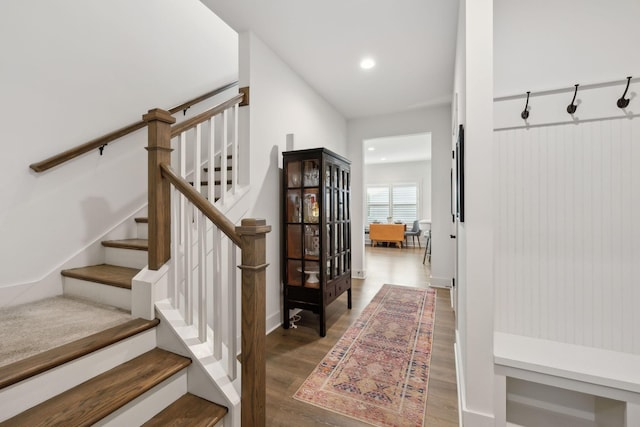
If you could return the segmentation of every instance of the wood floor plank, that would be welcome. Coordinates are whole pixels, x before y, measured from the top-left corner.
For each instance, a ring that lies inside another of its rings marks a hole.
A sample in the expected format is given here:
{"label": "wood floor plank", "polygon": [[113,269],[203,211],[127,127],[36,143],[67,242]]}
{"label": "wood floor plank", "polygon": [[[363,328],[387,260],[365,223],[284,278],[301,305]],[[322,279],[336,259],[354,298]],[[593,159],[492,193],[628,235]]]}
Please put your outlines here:
{"label": "wood floor plank", "polygon": [[158,319],[151,320],[139,319],[134,319],[127,322],[67,344],[46,351],[16,362],[0,367],[0,389],[9,386],[78,358],[154,327],[159,323]]}
{"label": "wood floor plank", "polygon": [[186,367],[191,363],[190,359],[157,348],[116,367],[81,384],[10,419],[0,423],[0,427],[13,427],[24,426],[35,427],[68,426],[81,427],[90,426],[144,393]]}
{"label": "wood floor plank", "polygon": [[225,416],[228,410],[224,407],[189,393],[187,393],[143,425],[143,427],[213,427]]}
{"label": "wood floor plank", "polygon": [[[429,263],[422,265],[423,248],[374,248],[366,247],[367,278],[352,280],[353,309],[347,310],[345,294],[327,307],[327,336],[322,338],[317,335],[317,315],[307,311],[302,311],[300,320],[296,322],[296,328],[285,330],[281,327],[269,334],[266,341],[267,377],[267,425],[271,427],[287,427],[300,425],[305,427],[350,426],[369,426],[364,423],[294,399],[293,395],[308,376],[385,283],[421,287],[427,287],[430,275]],[[437,289],[435,322],[426,413],[424,425],[431,427],[450,427],[458,425],[457,391],[454,357],[453,353],[455,318],[450,303],[449,289]]]}
{"label": "wood floor plank", "polygon": [[64,270],[61,273],[63,276],[73,278],[119,287],[127,289],[131,289],[131,282],[133,278],[140,270],[140,269],[104,264],[77,268]]}

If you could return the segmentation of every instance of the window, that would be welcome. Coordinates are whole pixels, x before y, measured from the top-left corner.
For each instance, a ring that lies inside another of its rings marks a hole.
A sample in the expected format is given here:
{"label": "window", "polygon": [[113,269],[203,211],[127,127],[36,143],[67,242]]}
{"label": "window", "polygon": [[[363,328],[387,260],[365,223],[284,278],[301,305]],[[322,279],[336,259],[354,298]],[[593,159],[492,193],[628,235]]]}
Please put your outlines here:
{"label": "window", "polygon": [[389,215],[390,217],[390,195],[389,186],[369,186],[367,189],[367,213],[368,223],[376,222],[386,222]]}
{"label": "window", "polygon": [[405,223],[410,224],[417,219],[418,199],[418,191],[417,184],[390,184],[386,185],[372,185],[367,187],[367,222],[371,223],[376,221],[381,222],[387,222],[387,217],[392,216],[394,221],[399,221]]}

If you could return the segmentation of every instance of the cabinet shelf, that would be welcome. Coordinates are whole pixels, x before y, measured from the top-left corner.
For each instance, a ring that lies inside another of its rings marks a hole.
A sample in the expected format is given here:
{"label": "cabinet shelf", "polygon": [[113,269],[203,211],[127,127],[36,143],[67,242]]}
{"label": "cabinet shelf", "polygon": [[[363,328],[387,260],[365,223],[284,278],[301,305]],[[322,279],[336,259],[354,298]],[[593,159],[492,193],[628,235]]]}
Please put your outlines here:
{"label": "cabinet shelf", "polygon": [[348,160],[324,148],[283,152],[283,216],[284,242],[283,247],[284,291],[284,328],[290,328],[289,310],[296,308],[309,309],[319,314],[320,336],[326,336],[325,307],[346,291],[348,295],[348,308],[351,308],[351,281],[350,164]]}

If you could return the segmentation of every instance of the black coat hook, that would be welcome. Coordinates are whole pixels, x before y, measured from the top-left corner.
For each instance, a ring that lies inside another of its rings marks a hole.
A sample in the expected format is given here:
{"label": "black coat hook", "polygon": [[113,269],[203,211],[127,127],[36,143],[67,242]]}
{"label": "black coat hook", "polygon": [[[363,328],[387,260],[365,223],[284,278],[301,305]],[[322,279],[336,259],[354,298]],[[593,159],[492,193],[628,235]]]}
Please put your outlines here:
{"label": "black coat hook", "polygon": [[526,120],[529,116],[528,105],[530,93],[530,91],[526,91],[527,95],[526,104],[524,109],[521,114],[521,118],[524,120]]}
{"label": "black coat hook", "polygon": [[633,77],[629,76],[627,78],[627,82],[625,90],[622,96],[617,101],[617,106],[622,109],[627,107],[629,105],[630,99],[626,98],[625,97],[629,88],[630,82],[632,78]]}
{"label": "black coat hook", "polygon": [[566,109],[569,114],[573,114],[575,113],[577,109],[577,105],[575,103],[576,98],[579,85],[580,84],[575,84],[575,90],[573,98],[570,105],[567,106],[567,109]]}

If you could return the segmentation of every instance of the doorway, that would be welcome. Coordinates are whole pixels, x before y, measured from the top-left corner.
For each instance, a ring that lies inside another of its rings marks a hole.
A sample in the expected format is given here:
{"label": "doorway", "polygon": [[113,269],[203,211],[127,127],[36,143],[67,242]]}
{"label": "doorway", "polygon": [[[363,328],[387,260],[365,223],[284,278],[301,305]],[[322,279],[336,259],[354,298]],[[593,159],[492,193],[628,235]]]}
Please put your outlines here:
{"label": "doorway", "polygon": [[[430,221],[432,205],[431,198],[431,132],[420,133],[367,139],[363,141],[363,156],[364,162],[363,180],[366,196],[363,222],[365,226],[365,244],[371,244],[368,235],[369,224],[379,222],[384,223],[389,222],[407,225],[407,229],[411,229],[415,220]],[[426,243],[422,232],[415,244],[421,246]],[[413,238],[406,243],[413,245]]]}

